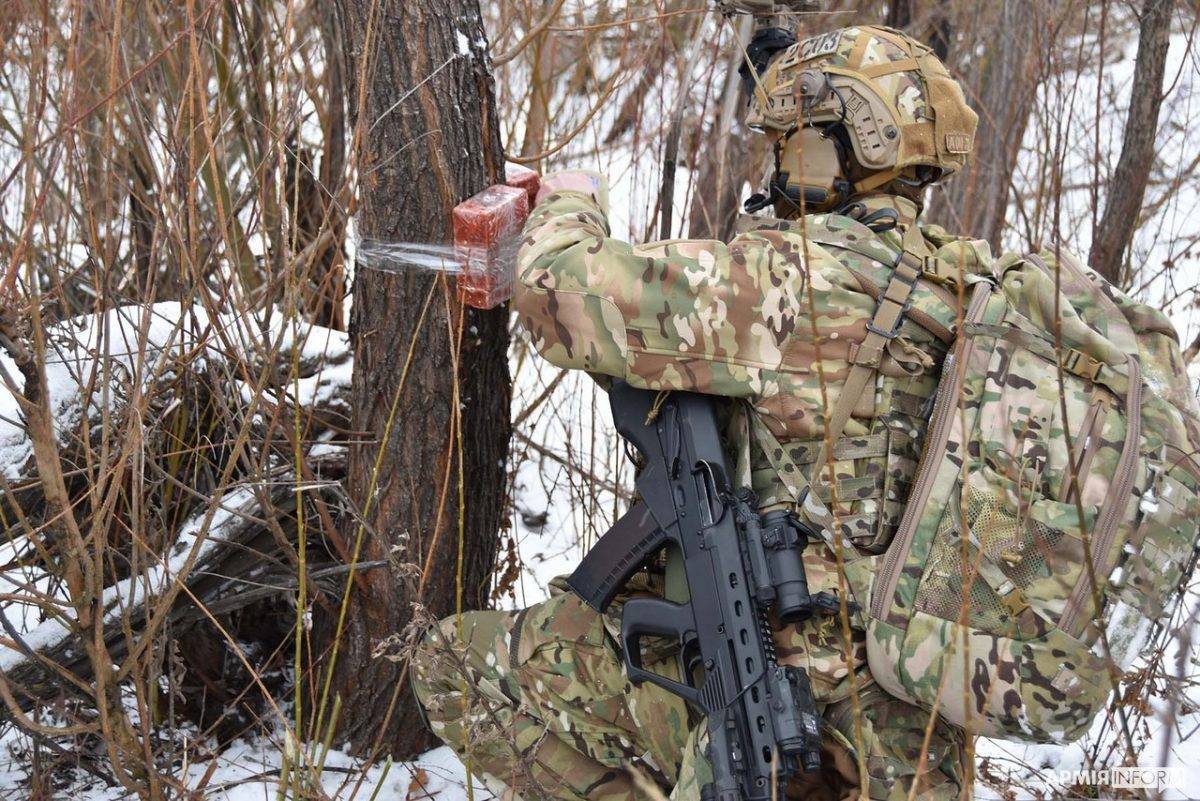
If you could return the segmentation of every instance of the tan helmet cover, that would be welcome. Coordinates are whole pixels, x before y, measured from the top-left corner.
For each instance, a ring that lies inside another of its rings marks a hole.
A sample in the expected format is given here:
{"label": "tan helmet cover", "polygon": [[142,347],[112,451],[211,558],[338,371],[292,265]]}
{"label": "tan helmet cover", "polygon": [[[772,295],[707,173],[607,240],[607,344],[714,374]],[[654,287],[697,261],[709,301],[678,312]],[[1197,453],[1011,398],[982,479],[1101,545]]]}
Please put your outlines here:
{"label": "tan helmet cover", "polygon": [[[964,166],[973,146],[978,117],[966,102],[961,88],[931,49],[899,31],[884,27],[860,26],[836,30],[797,42],[777,57],[755,86],[748,123],[753,128],[785,135],[798,127],[816,127],[843,122],[857,163],[870,174],[854,188],[863,192],[882,185],[920,165],[935,169],[933,180],[940,180]],[[789,136],[782,140],[783,162],[797,160],[787,149],[801,147],[801,137]]]}

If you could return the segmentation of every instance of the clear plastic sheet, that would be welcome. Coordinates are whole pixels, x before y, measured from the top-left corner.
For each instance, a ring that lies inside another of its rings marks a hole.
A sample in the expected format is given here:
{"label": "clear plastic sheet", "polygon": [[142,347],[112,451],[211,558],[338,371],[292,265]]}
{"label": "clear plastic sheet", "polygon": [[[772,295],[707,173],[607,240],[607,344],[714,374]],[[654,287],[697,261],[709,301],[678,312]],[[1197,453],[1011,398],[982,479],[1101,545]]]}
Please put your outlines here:
{"label": "clear plastic sheet", "polygon": [[[521,243],[521,233],[527,213],[525,195],[519,192],[507,198],[518,201],[508,206],[462,205],[456,211],[456,239],[454,243],[397,242],[366,238],[357,239],[355,245],[355,264],[358,269],[399,272],[416,269],[443,273],[454,277],[459,298],[469,305],[483,309],[493,308],[511,298],[515,277],[517,252]],[[466,215],[457,214],[465,206]]]}
{"label": "clear plastic sheet", "polygon": [[392,242],[365,238],[357,241],[355,248],[355,263],[359,268],[395,272],[416,268],[457,275],[463,272],[464,263],[460,258],[454,245],[410,242]]}
{"label": "clear plastic sheet", "polygon": [[355,263],[359,268],[395,272],[415,268],[458,275],[465,271],[483,269],[489,257],[497,254],[503,261],[514,262],[521,243],[521,235],[517,234],[504,239],[492,249],[456,245],[409,242],[393,242],[369,239],[359,239],[355,241]]}
{"label": "clear plastic sheet", "polygon": [[534,172],[518,165],[509,164],[506,170],[507,184],[491,186],[457,205],[452,212],[453,244],[394,242],[365,238],[357,241],[356,264],[363,268],[395,272],[415,268],[455,275],[458,295],[464,303],[480,309],[492,309],[511,298],[515,279],[515,264],[522,231],[540,184],[540,177]]}

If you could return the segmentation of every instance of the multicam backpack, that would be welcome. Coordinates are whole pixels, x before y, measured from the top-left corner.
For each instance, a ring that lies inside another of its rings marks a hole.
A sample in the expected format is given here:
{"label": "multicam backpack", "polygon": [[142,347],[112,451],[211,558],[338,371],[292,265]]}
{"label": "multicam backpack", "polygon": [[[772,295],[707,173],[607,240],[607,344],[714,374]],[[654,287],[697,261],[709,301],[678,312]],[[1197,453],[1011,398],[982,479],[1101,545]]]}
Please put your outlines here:
{"label": "multicam backpack", "polygon": [[903,520],[874,574],[868,613],[868,657],[873,676],[886,689],[978,734],[1046,742],[1065,742],[1081,735],[1106,703],[1122,670],[1137,656],[1152,625],[1162,621],[1193,561],[1200,517],[1200,424],[1174,331],[1163,314],[1131,300],[1066,254],[1044,256],[1000,258],[993,266],[994,280],[974,283],[955,347],[945,361],[923,449]]}
{"label": "multicam backpack", "polygon": [[[817,318],[832,406],[824,416],[835,448],[828,460],[825,440],[782,441],[768,422],[785,407],[768,398],[747,415],[753,431],[753,485],[762,503],[795,503],[842,557],[848,587],[859,606],[872,675],[886,690],[981,735],[1057,743],[1079,737],[1101,710],[1153,626],[1164,621],[1193,563],[1200,526],[1200,419],[1172,325],[1160,312],[1133,301],[1067,254],[991,259],[984,246],[927,227],[923,243],[878,234],[842,215],[811,215],[804,228],[807,241],[833,255],[846,277],[828,271],[812,285],[816,307],[837,310]],[[906,349],[924,352],[929,370],[915,369],[910,377],[886,360]],[[824,398],[811,382],[800,387],[810,408],[822,409]],[[835,497],[827,483],[829,462],[838,477]]]}

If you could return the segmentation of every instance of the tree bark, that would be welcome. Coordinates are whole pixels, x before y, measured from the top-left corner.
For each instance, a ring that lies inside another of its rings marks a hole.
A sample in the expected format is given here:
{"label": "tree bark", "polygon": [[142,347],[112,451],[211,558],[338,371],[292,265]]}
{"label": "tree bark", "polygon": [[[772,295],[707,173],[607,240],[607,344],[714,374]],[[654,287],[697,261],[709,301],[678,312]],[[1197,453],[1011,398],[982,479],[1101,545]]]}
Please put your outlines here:
{"label": "tree bark", "polygon": [[980,121],[970,165],[939,189],[935,189],[930,203],[929,218],[952,230],[986,240],[997,250],[1005,222],[1012,176],[1040,78],[1033,61],[1037,25],[1041,22],[1037,0],[1001,0],[993,35],[989,39],[979,69],[968,91],[968,98],[979,113]]}
{"label": "tree bark", "polygon": [[[509,425],[510,382],[507,364],[507,311],[463,309],[444,275],[415,267],[384,271],[358,264],[350,331],[355,353],[352,393],[354,427],[359,441],[350,454],[349,491],[368,525],[360,529],[357,519],[347,522],[350,541],[363,532],[361,560],[389,560],[389,569],[370,571],[355,581],[332,675],[332,689],[343,701],[336,742],[349,740],[358,754],[379,749],[398,758],[411,756],[432,744],[407,685],[407,664],[373,655],[382,641],[404,632],[415,601],[440,617],[456,610],[460,564],[463,607],[476,608],[485,605],[503,510]],[[346,72],[348,101],[361,138],[355,157],[360,188],[357,224],[362,237],[390,242],[449,243],[452,207],[501,177],[504,164],[478,0],[337,0],[350,65]],[[318,653],[328,653],[338,632],[335,609],[334,620],[316,621]],[[461,529],[458,511],[460,486],[467,492]],[[395,418],[390,409],[404,381]]]}
{"label": "tree bark", "polygon": [[1114,284],[1122,284],[1124,256],[1136,229],[1151,167],[1154,163],[1154,146],[1163,94],[1163,84],[1174,0],[1145,0],[1141,13],[1139,39],[1129,111],[1125,127],[1121,154],[1112,179],[1105,209],[1089,257],[1090,266]]}

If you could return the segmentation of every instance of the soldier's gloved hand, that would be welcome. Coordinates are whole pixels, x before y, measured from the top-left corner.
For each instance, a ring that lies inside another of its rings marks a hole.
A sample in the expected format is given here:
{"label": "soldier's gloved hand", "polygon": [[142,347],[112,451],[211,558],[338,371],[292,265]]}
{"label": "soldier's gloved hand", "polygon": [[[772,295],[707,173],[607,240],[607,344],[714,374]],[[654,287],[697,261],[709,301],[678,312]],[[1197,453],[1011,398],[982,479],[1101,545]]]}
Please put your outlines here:
{"label": "soldier's gloved hand", "polygon": [[588,195],[597,203],[603,213],[608,214],[608,196],[606,179],[600,173],[587,170],[564,170],[543,177],[536,201],[539,205],[549,194],[560,191],[573,191]]}

